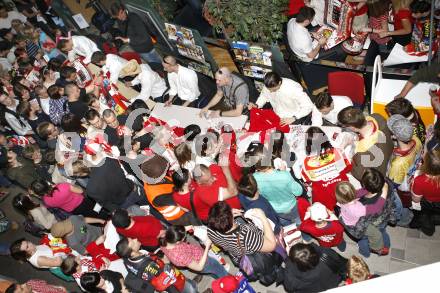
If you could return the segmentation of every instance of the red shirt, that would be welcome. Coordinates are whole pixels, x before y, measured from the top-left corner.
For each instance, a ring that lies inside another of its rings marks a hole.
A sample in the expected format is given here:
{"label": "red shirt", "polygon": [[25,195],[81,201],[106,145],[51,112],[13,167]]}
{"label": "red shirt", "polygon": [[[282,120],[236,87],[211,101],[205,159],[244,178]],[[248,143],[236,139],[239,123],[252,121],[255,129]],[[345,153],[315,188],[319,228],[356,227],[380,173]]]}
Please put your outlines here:
{"label": "red shirt", "polygon": [[[356,11],[355,16],[358,16],[366,14],[368,11],[368,7],[367,5],[363,5],[360,9]],[[360,3],[356,2],[352,2],[348,4],[353,8],[358,7],[356,6]]]}
{"label": "red shirt", "polygon": [[[215,177],[215,181],[209,186],[205,185],[196,185],[194,193],[194,206],[196,210],[197,215],[202,221],[206,221],[208,218],[209,211],[212,206],[219,201],[219,188],[227,188],[228,186],[226,178],[220,166],[213,164],[209,167],[211,174]],[[227,203],[233,208],[240,209],[241,207],[239,200],[237,196],[236,196],[224,201]]]}
{"label": "red shirt", "polygon": [[164,229],[162,225],[159,220],[152,216],[136,216],[131,218],[134,222],[132,227],[128,229],[120,228],[116,228],[117,232],[122,235],[129,238],[135,238],[139,240],[143,246],[148,246],[153,247],[159,245],[158,240],[158,236],[160,231]]}
{"label": "red shirt", "polygon": [[440,186],[434,181],[429,179],[427,175],[423,174],[416,177],[415,178],[413,182],[412,188],[412,192],[416,195],[424,198],[429,201],[434,202],[440,202]]}
{"label": "red shirt", "polygon": [[326,206],[329,210],[334,211],[336,204],[335,188],[338,183],[344,181],[349,181],[345,171],[335,178],[329,181],[316,181],[312,182],[312,203],[319,202]]}
{"label": "red shirt", "polygon": [[187,209],[188,210],[193,210],[191,209],[190,196],[190,192],[183,194],[176,192],[173,193],[173,194],[173,198],[176,203],[177,204],[182,207]]}
{"label": "red shirt", "polygon": [[325,227],[321,228],[317,228],[315,222],[310,219],[307,219],[301,223],[299,229],[304,232],[310,235],[318,240],[320,246],[325,247],[331,247],[339,245],[343,240],[343,233],[344,229],[342,225],[337,221],[329,221]]}
{"label": "red shirt", "polygon": [[304,7],[305,5],[303,0],[290,0],[289,5],[288,16],[290,16],[294,15],[298,13],[301,7]]}
{"label": "red shirt", "polygon": [[394,12],[394,30],[398,30],[403,29],[402,20],[404,19],[408,19],[413,25],[414,20],[413,18],[410,10],[406,8],[402,9],[400,9],[400,10],[396,12],[398,13]]}

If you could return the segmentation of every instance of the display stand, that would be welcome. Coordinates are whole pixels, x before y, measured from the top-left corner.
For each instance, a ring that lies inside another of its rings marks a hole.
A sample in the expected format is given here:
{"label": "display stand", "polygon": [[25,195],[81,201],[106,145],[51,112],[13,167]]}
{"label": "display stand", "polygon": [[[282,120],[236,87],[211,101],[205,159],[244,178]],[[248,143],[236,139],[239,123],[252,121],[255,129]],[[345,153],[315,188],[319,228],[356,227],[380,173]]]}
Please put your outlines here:
{"label": "display stand", "polygon": [[[373,78],[371,92],[371,113],[378,113],[386,117],[385,107],[387,103],[391,102],[395,96],[399,94],[407,81],[406,80],[388,79],[383,78],[382,73],[382,64],[380,56],[377,56],[375,60],[373,71]],[[424,123],[427,125],[433,124],[435,120],[435,116],[431,104],[431,99],[429,95],[429,89],[432,84],[430,83],[419,83],[410,91],[406,97],[419,112]]]}

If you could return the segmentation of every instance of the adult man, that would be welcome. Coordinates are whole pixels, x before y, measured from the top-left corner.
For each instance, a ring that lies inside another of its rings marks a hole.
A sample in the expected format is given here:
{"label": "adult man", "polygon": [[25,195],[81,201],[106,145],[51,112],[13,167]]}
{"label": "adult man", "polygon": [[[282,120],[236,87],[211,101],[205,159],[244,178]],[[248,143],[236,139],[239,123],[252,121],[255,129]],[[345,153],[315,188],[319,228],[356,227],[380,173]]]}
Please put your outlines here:
{"label": "adult man", "polygon": [[418,70],[413,74],[411,78],[407,81],[405,85],[401,91],[395,98],[405,97],[409,93],[412,88],[416,86],[419,82],[423,82],[438,83],[440,82],[440,63],[432,63],[431,65]]}
{"label": "adult man", "polygon": [[351,173],[356,179],[361,180],[363,174],[366,168],[375,168],[378,170],[385,176],[390,158],[393,150],[393,143],[391,138],[391,134],[387,126],[385,119],[380,115],[375,113],[370,116],[365,117],[361,110],[350,106],[339,112],[338,116],[338,120],[341,125],[358,134],[359,136],[359,140],[355,142],[355,153],[352,164],[353,166]]}
{"label": "adult man", "polygon": [[314,101],[315,106],[312,113],[312,125],[316,126],[320,126],[330,123],[337,126],[338,120],[337,118],[340,111],[345,108],[353,105],[353,103],[349,97],[343,96],[336,96],[332,97],[329,93],[325,91],[317,95]]}
{"label": "adult man", "polygon": [[107,126],[103,118],[101,118],[98,112],[94,109],[89,109],[85,114],[85,118],[88,123],[89,123],[89,127],[87,129],[87,138],[89,139],[93,139],[99,135],[103,136],[104,134],[104,130]]}
{"label": "adult man", "polygon": [[87,64],[91,62],[91,58],[94,52],[100,51],[96,44],[88,38],[84,36],[71,36],[70,38],[64,39],[59,40],[57,47],[64,53],[68,54],[68,60],[72,62],[79,56],[85,57],[82,63]]}
{"label": "adult man", "polygon": [[138,96],[132,99],[135,100],[139,99],[147,102],[148,99],[152,98],[155,100],[162,97],[166,91],[167,87],[164,79],[160,77],[158,73],[152,70],[148,64],[143,64],[139,65],[135,60],[131,60],[121,71],[120,76],[122,77],[131,76],[135,76],[133,80],[124,83],[127,86],[141,85],[141,90]]}
{"label": "adult man", "polygon": [[247,84],[239,77],[231,73],[228,68],[222,67],[216,72],[215,76],[217,87],[217,92],[205,108],[200,112],[200,116],[205,115],[211,107],[214,111],[209,114],[210,117],[218,117],[222,116],[229,117],[234,117],[242,115],[243,111],[247,110],[247,106],[249,101],[249,89]]}
{"label": "adult man", "polygon": [[169,97],[168,101],[164,102],[168,105],[172,104],[173,102],[177,104],[183,104],[183,106],[188,106],[192,103],[195,107],[194,102],[198,99],[200,95],[200,91],[198,85],[198,78],[196,73],[192,70],[179,65],[174,57],[168,55],[163,58],[162,64],[165,70],[168,74],[168,78],[170,86]]}
{"label": "adult man", "polygon": [[64,87],[64,92],[67,97],[68,101],[69,111],[80,119],[84,118],[85,114],[88,110],[88,106],[84,102],[80,101],[80,96],[81,92],[79,87],[74,83],[69,83]]}
{"label": "adult man", "polygon": [[118,20],[118,25],[123,34],[124,35],[114,38],[121,40],[125,43],[130,45],[133,50],[140,54],[143,59],[148,62],[161,63],[161,56],[155,51],[150,32],[142,19],[138,14],[129,12],[122,3],[115,2],[110,5],[110,10],[112,17]]}
{"label": "adult man", "polygon": [[113,54],[105,54],[101,51],[97,51],[92,54],[91,58],[91,62],[96,65],[102,68],[105,74],[109,73],[108,77],[111,83],[116,83],[118,80],[120,72],[128,62],[127,60],[117,55]]}
{"label": "adult man", "polygon": [[111,145],[119,145],[119,143],[124,134],[124,131],[130,131],[125,127],[122,122],[126,117],[124,116],[116,116],[116,115],[113,110],[109,109],[105,109],[103,113],[103,119],[107,126],[104,130],[104,132],[107,136],[108,142]]}
{"label": "adult man", "polygon": [[304,91],[300,84],[290,79],[282,78],[275,72],[268,72],[264,78],[264,86],[259,97],[256,102],[256,105],[249,103],[249,109],[256,106],[260,108],[264,106],[268,102],[270,103],[274,111],[281,119],[281,125],[289,125],[302,118],[309,115],[314,107],[313,104],[308,96]]}
{"label": "adult man", "polygon": [[193,211],[201,221],[207,221],[209,210],[213,205],[219,201],[224,201],[233,208],[240,209],[241,205],[236,193],[232,193],[229,182],[223,172],[221,167],[215,164],[211,164],[208,168],[206,165],[198,165],[195,167],[193,176],[197,184],[194,193],[194,205],[195,211]]}
{"label": "adult man", "polygon": [[302,7],[296,17],[291,19],[288,23],[287,28],[287,32],[288,42],[291,49],[295,54],[298,58],[305,62],[309,62],[317,58],[320,50],[326,42],[328,40],[324,37],[318,38],[318,43],[314,45],[313,40],[309,32],[306,27],[311,24],[315,15],[313,8],[307,7]]}

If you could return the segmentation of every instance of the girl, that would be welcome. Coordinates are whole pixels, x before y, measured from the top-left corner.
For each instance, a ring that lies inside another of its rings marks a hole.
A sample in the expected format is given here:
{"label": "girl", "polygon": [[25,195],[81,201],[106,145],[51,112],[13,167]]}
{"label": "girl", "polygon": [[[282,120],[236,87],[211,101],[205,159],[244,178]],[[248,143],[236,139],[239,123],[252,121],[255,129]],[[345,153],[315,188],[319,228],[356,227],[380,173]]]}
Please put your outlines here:
{"label": "girl", "polygon": [[21,213],[27,218],[32,221],[44,228],[45,230],[49,230],[57,221],[54,215],[48,211],[46,207],[43,206],[34,202],[27,196],[22,194],[19,194],[13,198],[12,205],[16,209]]}

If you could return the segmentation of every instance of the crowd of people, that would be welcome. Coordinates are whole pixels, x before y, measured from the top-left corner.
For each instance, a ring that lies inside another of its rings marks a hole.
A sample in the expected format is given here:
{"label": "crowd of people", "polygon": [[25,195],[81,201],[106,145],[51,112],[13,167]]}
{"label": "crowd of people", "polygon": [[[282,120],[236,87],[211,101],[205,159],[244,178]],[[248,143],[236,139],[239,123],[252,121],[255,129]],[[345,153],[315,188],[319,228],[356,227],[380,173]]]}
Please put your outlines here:
{"label": "crowd of people", "polygon": [[[434,234],[440,210],[440,123],[427,128],[418,112],[405,96],[419,81],[439,82],[440,75],[438,63],[414,74],[400,94],[386,105],[387,118],[377,113],[368,115],[347,97],[331,96],[327,91],[313,97],[296,81],[282,77],[276,71],[265,74],[263,90],[254,100],[250,86],[242,76],[222,66],[215,74],[215,90],[210,97],[201,84],[199,74],[179,63],[176,57],[156,51],[141,18],[115,2],[109,9],[121,33],[115,37],[132,51],[114,52],[85,36],[70,34],[62,24],[53,22],[50,8],[37,1],[16,0],[16,11],[0,4],[0,120],[0,174],[1,197],[6,197],[12,185],[24,190],[12,198],[12,205],[23,217],[23,229],[35,237],[12,239],[8,244],[10,257],[47,271],[66,281],[75,281],[83,292],[234,292],[243,281],[282,285],[287,292],[317,292],[374,278],[364,259],[372,254],[388,255],[392,246],[387,227],[396,225],[420,230],[429,237]],[[206,131],[196,124],[180,127],[149,115],[155,102],[201,109],[198,116],[208,120],[249,115],[249,121],[242,130],[218,124]],[[314,48],[306,27],[314,21],[315,9],[304,6],[288,27],[289,42],[299,58],[307,62],[319,57],[322,40]],[[370,19],[378,49],[385,38],[402,39],[409,33],[409,1],[400,0],[394,10],[402,23],[391,32],[377,29],[381,17],[375,14]],[[29,277],[28,283],[1,281],[5,292],[66,292],[65,288]],[[358,244],[359,254],[346,259],[338,253],[346,250],[348,237]],[[123,97],[113,85],[118,83],[139,93],[130,100]],[[199,286],[203,274],[213,278],[212,289]],[[432,91],[433,111],[439,113],[439,97]],[[369,6],[388,1],[366,1],[369,11],[377,11]],[[99,68],[98,73],[89,75],[88,66]],[[231,264],[241,271],[241,275],[232,274]],[[411,4],[412,15],[419,13],[418,6]],[[287,240],[292,233],[299,235],[292,243]],[[357,1],[358,10],[365,6],[365,1]]]}

